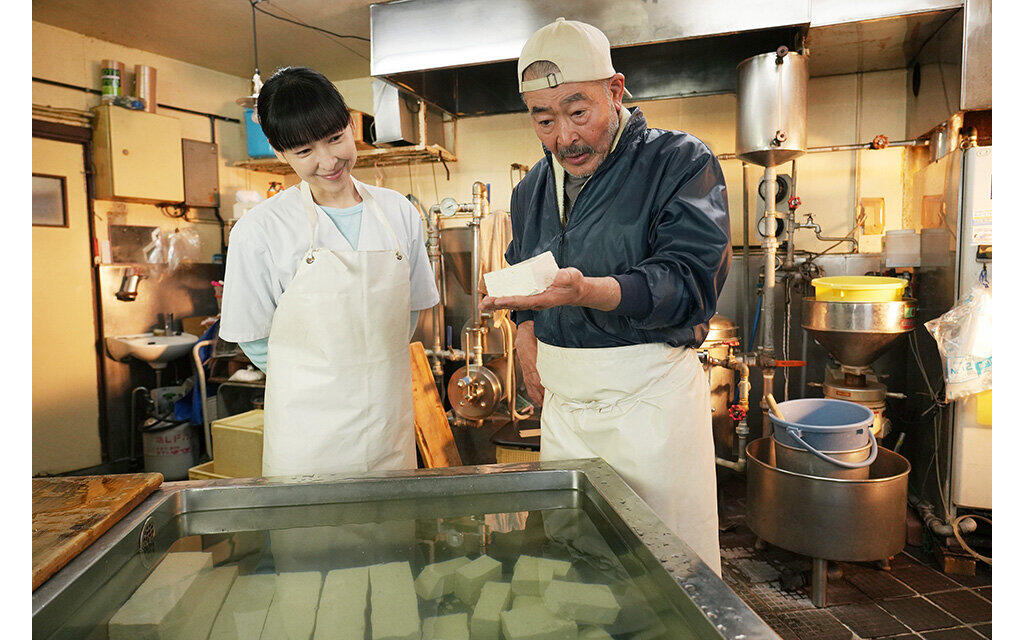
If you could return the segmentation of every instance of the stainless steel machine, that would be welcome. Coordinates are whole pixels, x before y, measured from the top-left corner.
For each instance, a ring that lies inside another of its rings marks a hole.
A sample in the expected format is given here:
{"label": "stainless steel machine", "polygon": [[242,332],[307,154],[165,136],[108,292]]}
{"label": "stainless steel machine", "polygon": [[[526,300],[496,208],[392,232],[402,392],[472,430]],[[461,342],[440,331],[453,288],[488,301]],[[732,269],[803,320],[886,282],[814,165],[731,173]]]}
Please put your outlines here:
{"label": "stainless steel machine", "polygon": [[886,397],[904,398],[903,394],[889,392],[870,366],[903,335],[913,330],[917,304],[915,300],[908,299],[892,302],[831,302],[808,297],[803,300],[802,327],[839,363],[838,367],[826,366],[826,380],[821,384],[825,397],[855,402],[871,409],[875,416],[873,430],[877,438],[885,437],[891,430],[891,423],[885,415]]}
{"label": "stainless steel machine", "polygon": [[[408,563],[413,571],[448,557],[487,555],[500,562],[506,582],[520,555],[559,557],[585,582],[608,584],[619,608],[607,627],[615,637],[724,638],[754,640],[778,640],[778,636],[680,539],[600,459],[569,462],[482,466],[378,473],[370,476],[227,480],[165,484],[32,594],[33,637],[60,639],[104,636],[109,619],[160,563],[187,543],[190,550],[211,554],[211,564],[242,576],[316,570],[322,573],[335,569],[393,562]],[[438,602],[423,600],[416,615],[437,615],[435,611],[465,611],[465,604],[451,599]],[[190,597],[202,600],[208,586],[195,587]],[[298,601],[296,607],[315,607],[318,603]]]}

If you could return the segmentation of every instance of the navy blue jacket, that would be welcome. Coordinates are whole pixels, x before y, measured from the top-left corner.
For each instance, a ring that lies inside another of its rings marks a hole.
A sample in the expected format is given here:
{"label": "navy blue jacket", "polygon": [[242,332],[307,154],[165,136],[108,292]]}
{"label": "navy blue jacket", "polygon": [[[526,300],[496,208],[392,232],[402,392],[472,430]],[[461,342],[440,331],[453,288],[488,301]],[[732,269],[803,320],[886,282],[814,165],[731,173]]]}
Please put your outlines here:
{"label": "navy blue jacket", "polygon": [[650,129],[639,107],[632,112],[618,144],[579,193],[564,229],[560,223],[550,151],[514,188],[511,200],[512,240],[505,254],[509,264],[514,264],[551,250],[559,267],[576,267],[587,277],[613,276],[621,283],[622,304],[610,313],[578,306],[560,306],[545,310],[516,312],[515,321],[535,320],[535,336],[544,343],[569,348],[597,348],[663,342],[673,346],[699,346],[705,338],[730,266],[731,245],[726,188],[719,162],[709,148],[697,138],[684,132]]}

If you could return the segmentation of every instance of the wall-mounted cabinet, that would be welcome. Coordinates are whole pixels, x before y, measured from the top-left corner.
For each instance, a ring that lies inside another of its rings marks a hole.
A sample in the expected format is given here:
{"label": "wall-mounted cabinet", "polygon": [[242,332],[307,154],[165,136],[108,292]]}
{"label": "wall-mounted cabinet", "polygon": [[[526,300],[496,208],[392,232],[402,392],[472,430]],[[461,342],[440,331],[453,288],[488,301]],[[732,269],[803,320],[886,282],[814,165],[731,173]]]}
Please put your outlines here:
{"label": "wall-mounted cabinet", "polygon": [[184,199],[181,130],[180,122],[175,118],[108,105],[94,108],[93,156],[95,171],[95,194],[96,199],[151,203],[181,203]]}

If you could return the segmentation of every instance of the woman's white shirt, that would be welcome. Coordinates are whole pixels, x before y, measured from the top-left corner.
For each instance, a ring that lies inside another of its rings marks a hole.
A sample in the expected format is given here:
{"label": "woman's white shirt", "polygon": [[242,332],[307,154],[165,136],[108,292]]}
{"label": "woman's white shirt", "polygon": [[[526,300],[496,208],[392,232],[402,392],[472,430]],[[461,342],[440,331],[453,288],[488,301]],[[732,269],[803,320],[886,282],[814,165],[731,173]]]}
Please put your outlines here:
{"label": "woman's white shirt", "polygon": [[[296,185],[259,204],[241,218],[232,229],[228,250],[222,308],[220,337],[231,342],[245,342],[268,337],[277,302],[292,279],[299,263],[309,248],[311,229],[303,208],[299,189]],[[361,184],[376,200],[393,228],[399,242],[410,261],[410,312],[431,308],[440,301],[426,252],[423,226],[416,208],[401,194],[394,190]],[[365,208],[358,242],[360,251],[390,249],[394,243],[377,218]],[[352,250],[345,238],[324,212],[318,210],[316,246],[340,252]]]}

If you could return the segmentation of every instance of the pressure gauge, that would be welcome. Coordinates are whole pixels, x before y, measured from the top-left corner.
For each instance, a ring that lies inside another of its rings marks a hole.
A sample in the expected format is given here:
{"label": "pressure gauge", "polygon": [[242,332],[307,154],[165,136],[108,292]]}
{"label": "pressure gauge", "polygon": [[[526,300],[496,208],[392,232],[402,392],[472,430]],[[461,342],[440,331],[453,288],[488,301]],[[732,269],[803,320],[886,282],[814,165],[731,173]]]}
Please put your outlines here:
{"label": "pressure gauge", "polygon": [[[761,237],[767,237],[770,225],[763,216],[757,219],[757,231]],[[785,229],[785,225],[784,221],[778,218],[775,218],[775,232],[774,234],[776,238],[780,238],[784,233]]]}
{"label": "pressure gauge", "polygon": [[440,202],[441,214],[445,217],[452,217],[458,212],[458,202],[453,198],[447,197]]}

